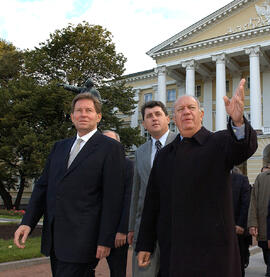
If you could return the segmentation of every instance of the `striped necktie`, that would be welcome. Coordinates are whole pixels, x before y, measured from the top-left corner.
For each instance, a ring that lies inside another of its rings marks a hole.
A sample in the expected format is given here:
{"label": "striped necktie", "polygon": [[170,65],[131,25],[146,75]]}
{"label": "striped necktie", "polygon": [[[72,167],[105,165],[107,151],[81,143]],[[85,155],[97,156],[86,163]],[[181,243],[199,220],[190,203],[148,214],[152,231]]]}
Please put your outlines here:
{"label": "striped necktie", "polygon": [[162,145],[160,141],[158,139],[155,143],[156,149],[155,158],[156,156],[162,147]]}

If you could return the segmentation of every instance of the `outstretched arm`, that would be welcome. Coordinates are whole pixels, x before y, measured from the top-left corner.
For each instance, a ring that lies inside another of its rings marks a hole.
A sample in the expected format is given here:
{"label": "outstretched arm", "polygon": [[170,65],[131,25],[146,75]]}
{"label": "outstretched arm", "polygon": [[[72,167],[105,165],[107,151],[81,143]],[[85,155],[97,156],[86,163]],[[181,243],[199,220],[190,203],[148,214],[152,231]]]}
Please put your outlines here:
{"label": "outstretched arm", "polygon": [[244,98],[245,94],[244,93],[245,79],[241,79],[240,83],[239,83],[238,87],[235,92],[234,96],[230,99],[226,96],[223,97],[227,114],[231,117],[233,122],[235,126],[239,127],[239,126],[243,125],[244,121],[243,117],[244,113]]}

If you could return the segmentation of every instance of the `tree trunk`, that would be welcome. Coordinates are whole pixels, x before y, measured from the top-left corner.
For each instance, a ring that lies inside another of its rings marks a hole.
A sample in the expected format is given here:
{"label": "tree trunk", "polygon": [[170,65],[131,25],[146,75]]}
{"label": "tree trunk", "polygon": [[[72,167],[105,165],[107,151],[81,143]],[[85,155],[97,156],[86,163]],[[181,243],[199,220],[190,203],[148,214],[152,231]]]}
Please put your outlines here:
{"label": "tree trunk", "polygon": [[11,196],[4,186],[4,185],[1,181],[0,184],[0,195],[3,200],[5,208],[9,210],[13,208],[12,202],[12,198]]}
{"label": "tree trunk", "polygon": [[25,185],[25,177],[23,176],[21,176],[21,179],[18,193],[17,194],[16,200],[15,201],[14,206],[16,210],[19,210],[20,205],[22,196],[24,191]]}

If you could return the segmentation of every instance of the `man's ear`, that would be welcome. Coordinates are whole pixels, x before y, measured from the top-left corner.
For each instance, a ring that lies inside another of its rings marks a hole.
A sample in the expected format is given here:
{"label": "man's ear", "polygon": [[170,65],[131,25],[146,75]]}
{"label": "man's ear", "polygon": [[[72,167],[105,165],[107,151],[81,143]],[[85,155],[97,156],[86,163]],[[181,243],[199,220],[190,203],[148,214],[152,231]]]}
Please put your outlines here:
{"label": "man's ear", "polygon": [[201,122],[203,120],[204,114],[204,110],[200,109],[201,117]]}
{"label": "man's ear", "polygon": [[100,112],[99,114],[98,112],[97,117],[98,115],[97,120],[98,118],[97,122],[99,123],[100,122],[102,118],[102,114]]}
{"label": "man's ear", "polygon": [[70,115],[72,123],[73,121],[74,123],[73,119],[74,121],[74,117],[72,112]]}

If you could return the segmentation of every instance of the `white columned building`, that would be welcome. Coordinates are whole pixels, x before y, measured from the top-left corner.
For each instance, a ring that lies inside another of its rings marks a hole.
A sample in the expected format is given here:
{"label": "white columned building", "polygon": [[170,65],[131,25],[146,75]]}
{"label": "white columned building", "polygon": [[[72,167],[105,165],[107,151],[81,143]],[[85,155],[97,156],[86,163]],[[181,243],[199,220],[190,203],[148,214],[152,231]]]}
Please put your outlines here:
{"label": "white columned building", "polygon": [[270,101],[270,71],[268,71],[263,73],[263,92],[262,90],[263,96],[263,122],[264,130],[268,132],[270,132],[270,107],[269,109]]}
{"label": "white columned building", "polygon": [[212,79],[206,79],[204,83],[204,93],[203,102],[204,116],[203,123],[204,127],[205,127],[211,131],[213,130],[212,115]]}
{"label": "white columned building", "polygon": [[154,99],[162,102],[165,104],[166,104],[166,67],[164,66],[160,66],[155,69],[157,73],[158,77],[158,88],[157,97],[158,98]]}
{"label": "white columned building", "polygon": [[195,96],[195,68],[196,64],[194,60],[190,60],[182,63],[182,65],[185,69],[186,67],[186,94]]}
{"label": "white columned building", "polygon": [[240,74],[234,74],[232,78],[232,94],[233,96],[235,92],[239,85],[239,83],[241,79],[241,78]]}
{"label": "white columned building", "polygon": [[183,82],[176,82],[176,84],[178,91],[178,97],[183,96],[185,93],[185,83]]}
{"label": "white columned building", "polygon": [[[139,106],[140,105],[136,104],[136,108],[135,108],[134,112],[131,117],[131,127],[134,128],[138,126],[138,118],[139,110]],[[139,100],[140,89],[136,89],[135,92],[134,99],[137,103]]]}
{"label": "white columned building", "polygon": [[259,57],[260,53],[260,49],[257,45],[256,47],[252,47],[245,50],[245,53],[249,55],[250,67],[250,107],[251,123],[252,127],[256,130],[261,130],[262,128],[262,119],[261,98],[261,94],[260,73],[260,62]]}
{"label": "white columned building", "polygon": [[152,85],[152,89],[154,93],[153,101],[154,100],[158,100],[158,85]]}
{"label": "white columned building", "polygon": [[221,54],[212,56],[212,60],[216,62],[216,131],[226,129],[227,124],[226,113],[223,97],[224,96],[226,95],[226,77],[225,58],[225,54],[223,53]]}

